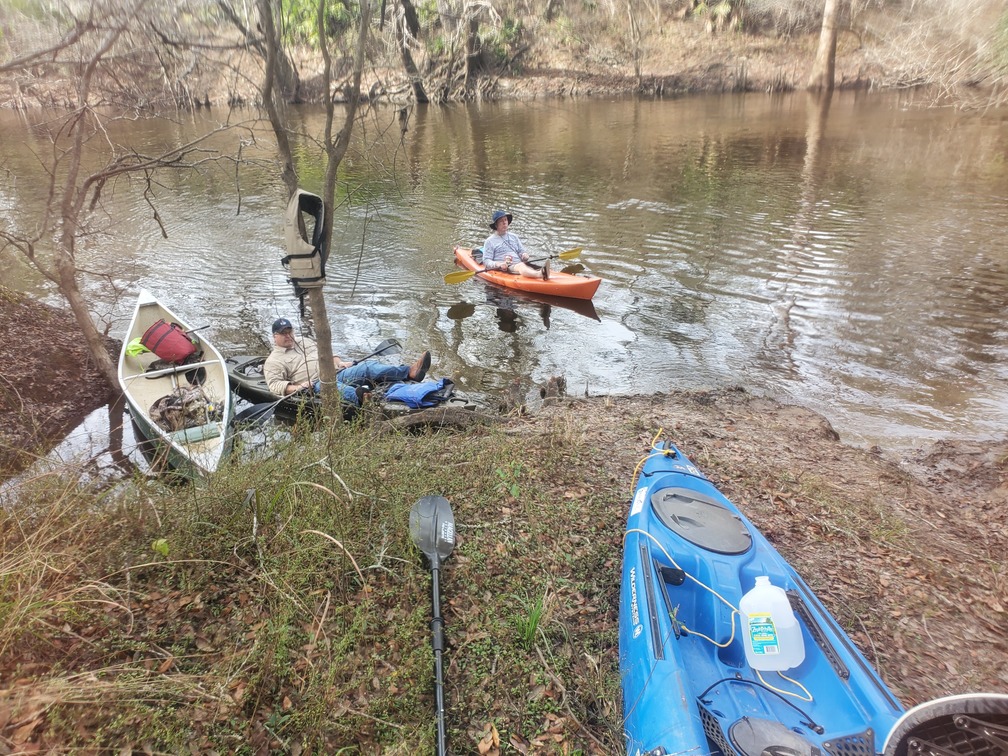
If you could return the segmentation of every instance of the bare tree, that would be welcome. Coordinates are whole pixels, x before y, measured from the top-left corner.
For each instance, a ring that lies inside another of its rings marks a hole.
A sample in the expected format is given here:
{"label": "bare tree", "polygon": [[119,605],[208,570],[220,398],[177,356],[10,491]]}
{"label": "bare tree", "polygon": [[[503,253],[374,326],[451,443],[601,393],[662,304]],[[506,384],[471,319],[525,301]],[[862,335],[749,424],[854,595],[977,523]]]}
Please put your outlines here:
{"label": "bare tree", "polygon": [[400,0],[399,5],[401,11],[395,13],[393,31],[399,51],[402,64],[417,103],[429,103],[429,98],[425,89],[422,76],[414,60],[410,47],[420,34],[420,25],[416,9],[411,0]]}
{"label": "bare tree", "polygon": [[[349,73],[338,87],[334,80],[334,62],[326,27],[327,0],[318,0],[317,27],[318,41],[323,58],[323,92],[326,117],[321,143],[326,159],[322,195],[324,206],[323,234],[321,245],[325,257],[331,245],[336,184],[340,165],[348,149],[361,100],[361,88],[371,11],[370,0],[359,0],[359,16],[355,46],[349,55]],[[269,0],[257,0],[267,54],[262,96],[279,147],[282,175],[289,197],[293,196],[299,186],[288,124],[283,112],[285,103],[273,85],[282,42],[276,31],[273,3]],[[306,289],[319,347],[320,377],[324,387],[335,386],[336,371],[333,361],[331,329],[321,286]],[[336,96],[341,95],[346,109],[341,126],[335,123]]]}
{"label": "bare tree", "polygon": [[836,48],[837,44],[837,20],[842,0],[825,0],[822,24],[818,49],[807,84],[807,89],[817,91],[830,92],[834,89]]}
{"label": "bare tree", "polygon": [[[157,155],[145,155],[131,148],[112,144],[108,129],[110,117],[98,112],[93,105],[95,78],[106,69],[117,50],[136,48],[140,41],[134,36],[150,22],[141,16],[149,0],[137,0],[124,6],[91,5],[87,17],[71,18],[70,31],[56,44],[0,66],[0,72],[22,66],[29,61],[46,61],[49,66],[63,66],[68,72],[76,72],[75,105],[51,136],[52,154],[39,156],[49,176],[48,197],[38,216],[20,225],[27,231],[11,226],[0,229],[0,250],[15,250],[48,280],[54,283],[68,304],[101,373],[112,387],[118,386],[117,369],[92,316],[92,309],[82,292],[81,279],[86,273],[77,263],[78,250],[86,238],[100,231],[100,218],[106,218],[102,201],[122,177],[139,176],[141,189],[154,210],[154,219],[161,224],[151,194],[153,173],[163,168],[180,169],[191,168],[205,161],[220,159],[218,155],[201,146],[208,136]],[[92,143],[100,143],[102,152],[112,152],[107,163],[91,173],[85,169],[85,155],[96,153]]]}

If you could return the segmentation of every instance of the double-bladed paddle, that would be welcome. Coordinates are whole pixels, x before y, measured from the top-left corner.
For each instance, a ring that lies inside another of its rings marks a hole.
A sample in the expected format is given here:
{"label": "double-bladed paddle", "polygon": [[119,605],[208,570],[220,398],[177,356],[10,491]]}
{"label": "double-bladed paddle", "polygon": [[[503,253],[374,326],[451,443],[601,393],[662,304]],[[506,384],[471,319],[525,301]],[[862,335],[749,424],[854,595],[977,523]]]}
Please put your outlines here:
{"label": "double-bladed paddle", "polygon": [[[456,284],[461,283],[480,273],[485,272],[484,270],[476,271],[467,270],[454,272],[444,275],[444,281],[448,284]],[[575,258],[582,252],[582,248],[575,248],[557,254],[535,259],[530,259],[529,262],[541,262],[546,260],[559,259],[566,260]]]}
{"label": "double-bladed paddle", "polygon": [[[299,394],[310,393],[306,388],[281,397],[274,401],[256,404],[237,414],[234,418],[234,423],[249,422],[265,423],[272,415],[280,403],[288,399],[296,398]],[[402,350],[400,342],[393,338],[383,340],[372,353],[353,362],[353,366],[373,357],[397,353]]]}
{"label": "double-bladed paddle", "polygon": [[455,525],[450,503],[442,496],[433,495],[420,498],[412,507],[409,518],[409,530],[413,541],[430,563],[432,575],[432,596],[433,618],[430,624],[435,662],[435,684],[437,727],[437,755],[443,756],[447,753],[445,729],[442,654],[444,647],[444,623],[440,613],[439,573],[441,564],[451,553],[455,544]]}

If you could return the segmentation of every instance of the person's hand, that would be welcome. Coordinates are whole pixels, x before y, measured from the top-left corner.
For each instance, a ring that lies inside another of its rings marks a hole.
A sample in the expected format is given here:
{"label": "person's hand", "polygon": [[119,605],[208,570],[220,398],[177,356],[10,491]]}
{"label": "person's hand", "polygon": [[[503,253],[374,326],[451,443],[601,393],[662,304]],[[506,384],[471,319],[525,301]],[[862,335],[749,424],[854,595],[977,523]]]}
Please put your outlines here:
{"label": "person's hand", "polygon": [[340,360],[336,362],[336,368],[341,369],[347,368],[352,366],[353,364],[352,362]]}
{"label": "person's hand", "polygon": [[528,253],[522,253],[521,256],[521,260],[524,262],[528,262],[529,258],[530,257]]}

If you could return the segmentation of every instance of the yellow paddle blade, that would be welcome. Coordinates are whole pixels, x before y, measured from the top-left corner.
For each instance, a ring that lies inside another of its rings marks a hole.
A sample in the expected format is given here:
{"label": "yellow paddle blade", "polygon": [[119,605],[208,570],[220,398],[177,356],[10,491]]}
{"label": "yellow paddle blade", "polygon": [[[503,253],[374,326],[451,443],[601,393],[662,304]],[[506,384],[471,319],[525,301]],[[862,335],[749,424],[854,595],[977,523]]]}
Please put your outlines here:
{"label": "yellow paddle blade", "polygon": [[560,253],[554,256],[557,258],[564,260],[571,259],[578,256],[582,252],[582,248],[575,248]]}
{"label": "yellow paddle blade", "polygon": [[457,284],[465,281],[476,275],[477,271],[471,271],[468,270],[464,271],[458,271],[444,275],[444,280],[446,284]]}

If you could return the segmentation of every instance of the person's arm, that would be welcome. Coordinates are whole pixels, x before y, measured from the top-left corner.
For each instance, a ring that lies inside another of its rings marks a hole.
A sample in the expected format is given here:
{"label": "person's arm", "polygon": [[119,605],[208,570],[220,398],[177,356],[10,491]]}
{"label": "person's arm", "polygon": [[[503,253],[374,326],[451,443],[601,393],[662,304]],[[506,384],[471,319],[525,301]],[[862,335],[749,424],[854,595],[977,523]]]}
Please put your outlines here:
{"label": "person's arm", "polygon": [[518,258],[523,262],[528,262],[530,255],[517,235],[509,232],[508,235],[512,247],[517,250]]}
{"label": "person's arm", "polygon": [[305,388],[311,388],[310,380],[300,383],[291,382],[287,365],[271,356],[264,363],[264,376],[271,392],[280,396],[289,395]]}

